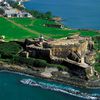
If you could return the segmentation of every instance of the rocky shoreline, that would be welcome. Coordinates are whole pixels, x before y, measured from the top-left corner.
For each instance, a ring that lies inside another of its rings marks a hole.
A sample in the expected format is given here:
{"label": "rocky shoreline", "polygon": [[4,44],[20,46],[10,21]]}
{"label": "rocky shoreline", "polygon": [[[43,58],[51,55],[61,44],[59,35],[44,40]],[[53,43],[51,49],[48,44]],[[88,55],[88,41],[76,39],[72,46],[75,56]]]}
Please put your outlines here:
{"label": "rocky shoreline", "polygon": [[33,77],[33,76],[38,77],[43,79],[47,79],[48,81],[52,81],[62,83],[68,85],[72,85],[78,87],[85,88],[96,89],[100,88],[100,79],[96,80],[88,80],[88,81],[77,78],[69,77],[54,77],[54,76],[50,78],[42,76],[40,73],[40,72],[33,70],[24,65],[18,65],[12,64],[8,64],[4,62],[0,62],[0,71],[8,71],[17,73],[21,73],[27,75],[29,75]]}

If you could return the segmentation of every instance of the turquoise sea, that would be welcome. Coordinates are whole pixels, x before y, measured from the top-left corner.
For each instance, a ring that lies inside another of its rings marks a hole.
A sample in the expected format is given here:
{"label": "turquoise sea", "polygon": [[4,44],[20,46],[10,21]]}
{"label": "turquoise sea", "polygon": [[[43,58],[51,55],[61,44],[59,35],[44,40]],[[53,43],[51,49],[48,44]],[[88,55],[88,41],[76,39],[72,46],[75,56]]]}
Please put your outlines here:
{"label": "turquoise sea", "polygon": [[80,88],[72,86],[70,86],[62,84],[56,82],[52,82],[42,79],[29,76],[22,75],[8,72],[3,71],[5,72],[0,72],[0,100],[86,100],[78,97],[72,96],[66,93],[57,92],[49,90],[44,89],[37,87],[32,87],[28,85],[23,85],[25,84],[20,83],[20,80],[30,78],[35,81],[43,82],[43,83],[51,85],[49,84],[52,84],[56,86],[71,88],[79,90],[82,92],[88,93],[91,94],[95,93],[98,94],[96,93],[100,94],[100,89],[88,89]]}
{"label": "turquoise sea", "polygon": [[61,16],[64,20],[63,24],[64,23],[67,27],[68,26],[72,28],[83,28],[88,29],[86,28],[91,29],[99,29],[100,31],[100,0],[30,0],[29,2],[25,2],[24,5],[29,9],[33,9],[38,10],[43,12],[50,11],[54,14],[52,15]]}

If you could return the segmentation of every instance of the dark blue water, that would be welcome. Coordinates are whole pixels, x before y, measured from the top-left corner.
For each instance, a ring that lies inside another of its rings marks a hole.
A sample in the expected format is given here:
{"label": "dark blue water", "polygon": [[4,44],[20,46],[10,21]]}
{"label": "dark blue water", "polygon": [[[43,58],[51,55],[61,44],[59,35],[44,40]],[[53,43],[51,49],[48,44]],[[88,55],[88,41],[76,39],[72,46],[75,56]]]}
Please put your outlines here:
{"label": "dark blue water", "polygon": [[32,0],[28,2],[26,2],[24,3],[27,8],[29,9],[33,9],[38,10],[43,12],[50,11],[54,14],[52,15],[61,16],[64,20],[63,24],[64,23],[67,26],[74,28],[84,28],[88,29],[86,28],[93,29],[99,29],[100,31],[100,0]]}
{"label": "dark blue water", "polygon": [[33,77],[33,78],[28,76],[11,73],[5,72],[0,72],[0,100],[86,100],[78,97],[72,96],[71,95],[59,92],[57,92],[49,90],[42,89],[38,87],[33,87],[26,85],[20,83],[20,80],[24,78],[30,78],[36,81],[40,81],[45,83],[54,84],[58,86],[67,87],[69,87],[80,90],[81,92],[94,93],[99,93],[100,95],[100,89],[93,89],[95,90],[81,88],[77,88],[73,86],[71,86],[60,84],[55,82],[51,82],[41,79]]}

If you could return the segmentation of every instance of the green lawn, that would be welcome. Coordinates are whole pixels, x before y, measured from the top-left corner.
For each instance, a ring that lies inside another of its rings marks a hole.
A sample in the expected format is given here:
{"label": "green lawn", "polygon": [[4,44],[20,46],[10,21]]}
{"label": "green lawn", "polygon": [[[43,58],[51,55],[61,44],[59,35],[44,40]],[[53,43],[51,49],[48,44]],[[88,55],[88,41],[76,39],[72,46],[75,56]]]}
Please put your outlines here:
{"label": "green lawn", "polygon": [[[79,33],[83,36],[95,36],[99,34],[94,31],[90,31],[74,30],[68,30],[55,28],[45,27],[44,24],[55,24],[55,22],[46,20],[39,19],[23,18],[10,18],[10,20],[18,24],[19,24],[25,28],[26,28],[26,30],[22,28],[21,27],[14,24],[8,21],[4,18],[0,18],[0,35],[5,35],[6,39],[6,40],[21,39],[31,37],[38,37],[40,33],[41,34],[42,34],[48,37],[49,38],[60,38],[68,36]],[[32,31],[34,32],[31,32]]]}
{"label": "green lawn", "polygon": [[100,33],[99,33],[95,31],[91,31],[93,30],[87,31],[81,30],[80,32],[82,37],[83,36],[90,36],[88,37],[100,36]]}
{"label": "green lawn", "polygon": [[46,20],[39,19],[35,19],[23,18],[11,18],[12,21],[13,19],[13,21],[22,25],[27,28],[32,29],[30,30],[34,30],[49,37],[50,38],[60,38],[68,36],[76,33],[77,32],[79,31],[75,30],[66,30],[55,28],[46,27],[43,25],[48,24],[55,24],[55,22]]}
{"label": "green lawn", "polygon": [[31,33],[13,24],[9,22],[5,19],[4,18],[0,18],[0,36],[3,35],[5,35],[6,39],[7,40],[20,39],[31,37],[36,37],[36,34]]}
{"label": "green lawn", "polygon": [[13,19],[13,21],[22,25],[25,27],[30,28],[28,29],[34,30],[51,38],[60,38],[72,35],[73,34],[79,33],[83,36],[95,36],[99,34],[94,31],[90,31],[76,30],[67,30],[55,28],[45,27],[44,24],[55,24],[55,22],[41,19],[37,19],[23,18],[11,18],[12,21]]}

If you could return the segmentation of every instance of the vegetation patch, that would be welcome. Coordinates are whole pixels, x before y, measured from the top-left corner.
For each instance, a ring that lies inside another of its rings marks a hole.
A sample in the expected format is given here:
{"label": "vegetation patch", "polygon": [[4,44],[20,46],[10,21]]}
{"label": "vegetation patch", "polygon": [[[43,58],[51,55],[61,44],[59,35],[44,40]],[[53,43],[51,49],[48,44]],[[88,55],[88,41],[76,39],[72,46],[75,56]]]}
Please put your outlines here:
{"label": "vegetation patch", "polygon": [[79,31],[81,34],[81,36],[86,36],[91,37],[100,36],[100,33],[95,31],[96,30],[79,30]]}
{"label": "vegetation patch", "polygon": [[93,38],[95,43],[95,48],[94,46],[96,53],[96,61],[94,65],[95,69],[99,72],[100,72],[100,36],[97,36]]}
{"label": "vegetation patch", "polygon": [[0,46],[0,52],[1,58],[6,58],[4,59],[8,58],[12,58],[15,54],[16,56],[20,51],[21,49],[22,51],[22,47],[18,44],[15,42],[8,42],[6,43],[1,43]]}
{"label": "vegetation patch", "polygon": [[5,36],[7,41],[10,40],[20,39],[32,37],[37,37],[37,35],[30,32],[21,28],[22,27],[19,27],[11,23],[4,18],[1,18],[0,16],[0,36],[4,35]]}
{"label": "vegetation patch", "polygon": [[[37,37],[42,34],[48,37],[48,38],[52,38],[56,39],[57,38],[61,38],[73,35],[79,33],[83,36],[95,36],[100,34],[96,32],[94,31],[75,30],[66,28],[62,29],[58,28],[46,27],[45,24],[57,24],[56,22],[42,19],[25,18],[11,18],[10,20],[16,23],[16,24],[20,24],[22,27],[16,25],[8,21],[6,21],[8,20],[4,18],[0,18],[0,36],[3,35],[5,36],[7,41],[12,40],[18,39],[31,38],[29,37],[33,38]],[[38,34],[34,32],[34,31],[38,32]],[[27,29],[24,29],[25,27]],[[22,28],[23,26],[24,28]],[[30,30],[32,31],[29,31]]]}
{"label": "vegetation patch", "polygon": [[80,30],[68,29],[66,26],[64,29],[58,28],[46,27],[45,24],[60,24],[54,21],[51,21],[43,19],[37,19],[33,18],[35,19],[29,18],[12,18],[10,19],[17,23],[23,25],[23,26],[32,30],[34,30],[40,33],[41,34],[48,36],[50,38],[61,38],[73,35],[79,33],[80,33],[81,36],[92,36],[92,37],[97,35],[100,33],[90,30],[92,31],[88,30]]}
{"label": "vegetation patch", "polygon": [[48,61],[45,60],[32,58],[24,58],[26,57],[15,56],[13,60],[11,61],[14,63],[20,64],[24,64],[30,67],[44,68],[47,67],[55,67],[59,69],[59,70],[63,70],[66,69],[67,71],[67,67],[61,65],[55,64],[50,64],[46,62]]}

